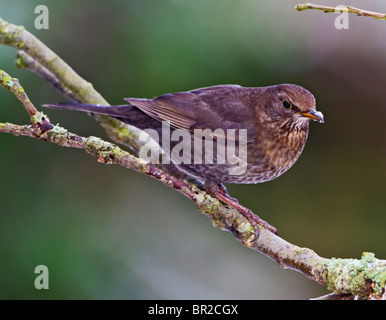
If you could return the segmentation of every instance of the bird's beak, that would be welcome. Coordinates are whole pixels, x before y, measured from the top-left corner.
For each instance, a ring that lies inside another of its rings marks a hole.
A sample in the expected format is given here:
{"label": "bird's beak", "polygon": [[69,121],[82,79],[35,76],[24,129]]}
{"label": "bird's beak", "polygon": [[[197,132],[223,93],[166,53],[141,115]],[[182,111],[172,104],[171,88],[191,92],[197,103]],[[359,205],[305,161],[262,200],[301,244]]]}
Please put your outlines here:
{"label": "bird's beak", "polygon": [[314,110],[316,109],[311,108],[310,111],[306,112],[299,112],[300,115],[306,118],[308,118],[317,121],[320,123],[324,123],[324,117],[322,113],[318,111]]}

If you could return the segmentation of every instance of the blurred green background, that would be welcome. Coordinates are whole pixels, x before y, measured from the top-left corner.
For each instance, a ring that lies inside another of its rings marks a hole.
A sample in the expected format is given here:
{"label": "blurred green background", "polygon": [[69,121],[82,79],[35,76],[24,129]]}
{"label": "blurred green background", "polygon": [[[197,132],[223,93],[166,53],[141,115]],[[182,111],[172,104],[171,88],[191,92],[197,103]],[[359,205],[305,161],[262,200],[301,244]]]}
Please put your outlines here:
{"label": "blurred green background", "polygon": [[[23,25],[58,54],[86,79],[112,104],[121,104],[123,97],[148,97],[217,84],[234,83],[246,86],[263,86],[282,83],[297,83],[312,91],[326,120],[324,125],[313,123],[306,148],[293,168],[276,180],[259,185],[229,185],[227,191],[278,229],[281,237],[299,246],[311,248],[323,257],[360,258],[362,251],[373,251],[378,258],[386,258],[385,234],[386,220],[386,151],[385,144],[386,26],[384,21],[349,15],[349,30],[337,30],[333,24],[337,15],[313,11],[297,12],[293,9],[297,1],[205,0],[57,1],[0,1],[0,16],[11,23]],[[102,165],[84,152],[28,138],[0,133],[0,299],[306,299],[326,294],[327,290],[297,272],[282,269],[268,258],[244,247],[230,234],[213,228],[209,220],[188,199],[150,178],[116,166]],[[27,71],[17,69],[14,64],[16,49],[0,46],[0,67],[20,80],[35,105],[64,101],[63,97],[41,79]],[[52,121],[78,134],[108,138],[95,121],[86,114],[46,110]],[[0,89],[0,122],[28,123],[27,114],[12,94]],[[42,264],[50,269],[50,290],[36,290],[34,268]],[[49,7],[49,30],[38,30],[34,28],[35,8],[40,3]],[[350,0],[348,4],[374,11],[386,12],[386,2],[381,0]],[[320,5],[340,5],[340,1],[320,1]]]}

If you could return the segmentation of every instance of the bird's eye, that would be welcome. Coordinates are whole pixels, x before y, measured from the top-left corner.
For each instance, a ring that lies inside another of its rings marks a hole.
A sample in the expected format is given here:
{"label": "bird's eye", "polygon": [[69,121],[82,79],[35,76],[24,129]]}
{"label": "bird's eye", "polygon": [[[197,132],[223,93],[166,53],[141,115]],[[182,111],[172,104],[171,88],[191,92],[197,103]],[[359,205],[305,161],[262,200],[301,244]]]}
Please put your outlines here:
{"label": "bird's eye", "polygon": [[282,103],[283,107],[287,109],[291,109],[292,107],[291,101],[290,103],[288,100],[283,100]]}

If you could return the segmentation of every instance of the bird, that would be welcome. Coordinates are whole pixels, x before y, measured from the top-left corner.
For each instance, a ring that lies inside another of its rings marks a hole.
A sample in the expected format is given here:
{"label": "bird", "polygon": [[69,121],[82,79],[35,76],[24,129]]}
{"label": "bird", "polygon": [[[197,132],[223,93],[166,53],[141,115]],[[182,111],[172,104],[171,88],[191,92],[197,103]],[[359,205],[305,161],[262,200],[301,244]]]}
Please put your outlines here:
{"label": "bird", "polygon": [[276,228],[270,225],[229,195],[224,184],[249,184],[262,183],[277,178],[293,166],[302,152],[307,140],[310,121],[324,122],[324,115],[316,109],[316,100],[312,93],[301,86],[293,84],[283,84],[261,87],[245,87],[233,84],[226,84],[200,88],[188,91],[165,94],[152,99],[138,98],[123,98],[128,103],[121,105],[103,105],[72,103],[45,104],[43,107],[81,111],[107,115],[151,133],[163,151],[171,156],[164,168],[175,176],[195,182],[198,186],[212,196],[234,208],[249,220],[253,228],[256,240],[258,234],[258,224],[277,234]]}

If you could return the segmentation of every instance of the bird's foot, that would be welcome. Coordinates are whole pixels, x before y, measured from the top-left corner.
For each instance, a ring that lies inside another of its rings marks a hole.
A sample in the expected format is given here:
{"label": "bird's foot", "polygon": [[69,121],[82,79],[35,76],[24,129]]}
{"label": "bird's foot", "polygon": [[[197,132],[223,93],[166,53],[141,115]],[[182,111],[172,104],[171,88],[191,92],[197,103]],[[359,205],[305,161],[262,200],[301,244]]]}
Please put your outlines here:
{"label": "bird's foot", "polygon": [[[254,242],[258,237],[259,233],[258,224],[269,230],[273,233],[277,235],[277,229],[266,222],[256,215],[250,210],[243,206],[239,204],[237,200],[229,196],[225,187],[220,183],[218,190],[212,194],[216,197],[216,198],[232,207],[242,214],[251,224],[254,230],[255,235]],[[234,227],[232,226],[233,234],[234,232]]]}

